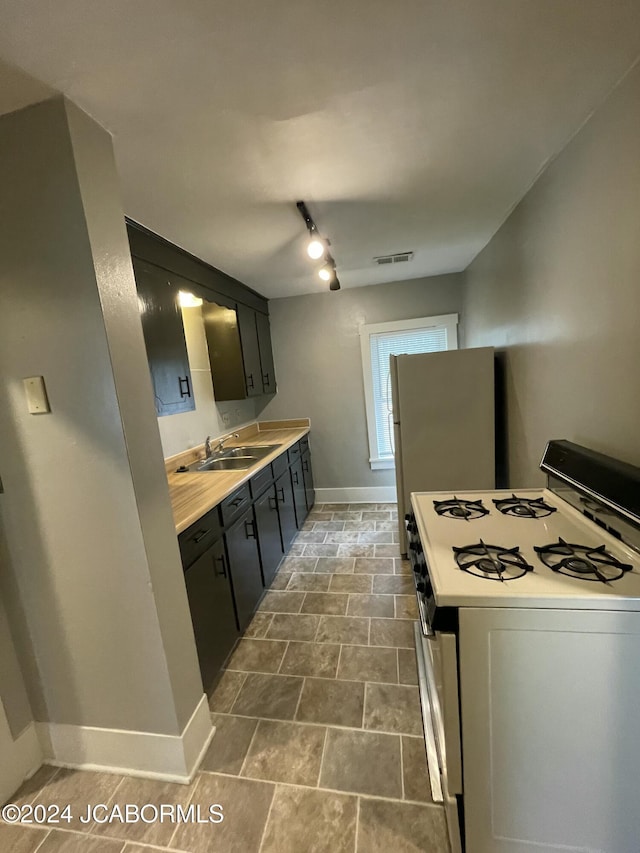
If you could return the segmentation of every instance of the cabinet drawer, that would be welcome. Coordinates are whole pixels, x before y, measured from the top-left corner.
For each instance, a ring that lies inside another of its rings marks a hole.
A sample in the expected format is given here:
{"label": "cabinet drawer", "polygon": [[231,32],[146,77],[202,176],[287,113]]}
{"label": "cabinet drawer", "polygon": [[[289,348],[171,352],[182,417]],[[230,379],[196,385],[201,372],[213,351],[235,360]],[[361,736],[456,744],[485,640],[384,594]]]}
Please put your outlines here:
{"label": "cabinet drawer", "polygon": [[178,540],[183,566],[185,570],[220,537],[222,530],[218,508],[216,507],[179,535]]}
{"label": "cabinet drawer", "polygon": [[220,505],[223,526],[227,527],[240,514],[245,511],[250,504],[251,500],[249,488],[247,483],[223,501]]}
{"label": "cabinet drawer", "polygon": [[282,473],[286,471],[288,467],[288,457],[287,452],[283,453],[274,460],[272,464],[274,479],[278,479]]}
{"label": "cabinet drawer", "polygon": [[274,478],[273,472],[271,464],[269,464],[252,478],[249,483],[252,498],[256,499],[273,480]]}
{"label": "cabinet drawer", "polygon": [[299,442],[294,445],[288,450],[289,462],[291,462],[299,458],[301,453],[301,443]]}

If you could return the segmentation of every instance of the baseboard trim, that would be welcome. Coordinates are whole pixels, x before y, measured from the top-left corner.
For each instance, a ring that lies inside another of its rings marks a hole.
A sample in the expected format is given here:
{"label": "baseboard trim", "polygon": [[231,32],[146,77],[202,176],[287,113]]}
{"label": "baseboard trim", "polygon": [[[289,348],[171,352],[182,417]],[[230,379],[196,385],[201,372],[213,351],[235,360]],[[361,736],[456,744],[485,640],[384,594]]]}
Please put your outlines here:
{"label": "baseboard trim", "polygon": [[36,723],[38,737],[45,761],[56,766],[77,769],[92,770],[190,784],[214,734],[207,698],[204,694],[180,736],[134,731],[107,729],[51,723]]}
{"label": "baseboard trim", "polygon": [[317,503],[395,503],[397,500],[396,486],[385,486],[383,487],[358,487],[336,488],[315,488],[315,498]]}

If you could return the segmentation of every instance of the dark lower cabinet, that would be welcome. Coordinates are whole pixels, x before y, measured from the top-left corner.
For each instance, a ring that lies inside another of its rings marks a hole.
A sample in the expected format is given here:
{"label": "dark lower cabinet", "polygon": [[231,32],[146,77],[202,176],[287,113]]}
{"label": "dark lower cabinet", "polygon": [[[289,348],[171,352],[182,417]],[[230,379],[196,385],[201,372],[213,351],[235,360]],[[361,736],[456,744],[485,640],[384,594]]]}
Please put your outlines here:
{"label": "dark lower cabinet", "polygon": [[185,582],[193,626],[201,674],[205,691],[210,690],[238,636],[238,631],[223,541],[220,539],[192,564],[185,572]]}
{"label": "dark lower cabinet", "polygon": [[244,631],[252,618],[264,589],[261,569],[256,527],[252,506],[240,518],[225,534],[226,543],[233,591],[239,628]]}
{"label": "dark lower cabinet", "polygon": [[315,493],[310,452],[308,449],[302,456],[302,470],[304,483],[306,504],[308,510],[310,511],[315,502]]}
{"label": "dark lower cabinet", "polygon": [[305,485],[301,458],[297,457],[290,469],[296,519],[298,528],[301,528],[308,513],[306,501]]}
{"label": "dark lower cabinet", "polygon": [[296,518],[294,504],[294,498],[290,474],[288,468],[276,481],[275,485],[278,504],[283,547],[287,551],[297,530]]}
{"label": "dark lower cabinet", "polygon": [[268,587],[272,581],[284,552],[282,543],[275,485],[271,485],[267,490],[254,504],[260,554],[264,583]]}

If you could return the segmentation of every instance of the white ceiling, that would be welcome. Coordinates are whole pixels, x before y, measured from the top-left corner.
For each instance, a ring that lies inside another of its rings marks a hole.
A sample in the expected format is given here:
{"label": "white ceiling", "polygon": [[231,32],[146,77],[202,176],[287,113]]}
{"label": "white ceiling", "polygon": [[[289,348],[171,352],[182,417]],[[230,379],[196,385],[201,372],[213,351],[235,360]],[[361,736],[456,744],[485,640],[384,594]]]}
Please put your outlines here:
{"label": "white ceiling", "polygon": [[[320,230],[329,237],[343,287],[463,270],[486,243],[541,170],[602,101],[640,53],[640,0],[271,0],[135,0],[55,0],[0,0],[0,57],[70,97],[113,133],[126,214],[272,298],[326,289],[304,254],[305,230],[294,203],[304,198]],[[0,70],[0,109],[39,99],[48,90]],[[414,261],[387,269],[372,265],[373,255],[414,250]]]}

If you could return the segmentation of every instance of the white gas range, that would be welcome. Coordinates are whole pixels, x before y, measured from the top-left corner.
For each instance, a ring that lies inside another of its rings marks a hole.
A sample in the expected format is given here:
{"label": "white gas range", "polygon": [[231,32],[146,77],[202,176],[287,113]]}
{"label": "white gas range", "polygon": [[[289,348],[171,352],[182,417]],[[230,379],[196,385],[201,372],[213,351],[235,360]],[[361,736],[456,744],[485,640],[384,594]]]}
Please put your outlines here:
{"label": "white gas range", "polygon": [[453,852],[466,848],[466,853],[568,853],[636,853],[640,848],[640,739],[637,735],[640,702],[640,471],[567,442],[550,442],[541,466],[549,475],[548,489],[485,492],[413,493],[411,515],[407,517],[408,551],[413,565],[421,619],[416,631],[421,693],[432,795],[445,804]]}

